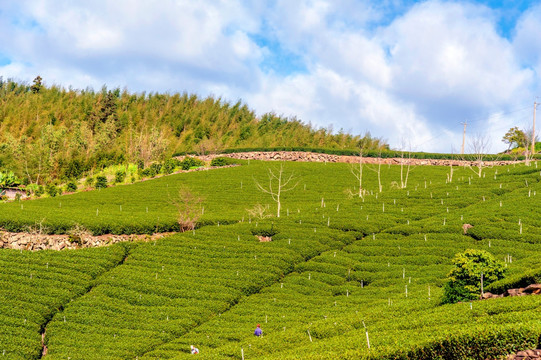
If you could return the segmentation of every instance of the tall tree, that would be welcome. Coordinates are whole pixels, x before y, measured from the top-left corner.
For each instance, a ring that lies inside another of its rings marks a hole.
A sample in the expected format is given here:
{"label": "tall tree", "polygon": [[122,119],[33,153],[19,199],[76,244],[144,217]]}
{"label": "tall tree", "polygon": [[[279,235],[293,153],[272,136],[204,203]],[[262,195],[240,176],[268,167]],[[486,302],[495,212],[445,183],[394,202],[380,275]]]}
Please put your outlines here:
{"label": "tall tree", "polygon": [[40,92],[41,91],[43,86],[42,84],[42,80],[41,76],[38,75],[33,81],[33,86],[32,84],[31,89],[32,93],[36,94]]}
{"label": "tall tree", "polygon": [[524,131],[520,130],[518,127],[514,127],[510,129],[509,129],[505,135],[503,136],[502,141],[507,144],[508,144],[508,150],[509,150],[513,147],[525,147],[527,142],[527,137]]}

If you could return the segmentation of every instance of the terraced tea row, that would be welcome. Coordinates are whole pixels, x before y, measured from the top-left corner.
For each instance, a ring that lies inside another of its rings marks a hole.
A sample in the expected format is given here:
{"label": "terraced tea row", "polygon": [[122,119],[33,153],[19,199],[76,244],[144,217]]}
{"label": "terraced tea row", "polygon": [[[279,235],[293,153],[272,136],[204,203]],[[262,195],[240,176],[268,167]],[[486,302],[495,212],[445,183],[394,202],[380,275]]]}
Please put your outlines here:
{"label": "terraced tea row", "polygon": [[[450,260],[454,254],[467,248],[488,248],[488,242],[477,242],[465,236],[448,234],[436,234],[408,236],[378,234],[374,240],[370,237],[359,240],[339,251],[328,251],[296,266],[296,270],[277,283],[243,301],[219,318],[213,319],[179,338],[145,355],[142,359],[181,359],[189,355],[189,345],[195,343],[201,350],[202,358],[240,358],[241,348],[246,358],[290,359],[307,358],[319,359],[334,358],[397,358],[400,353],[409,354],[409,358],[422,358],[418,349],[443,341],[449,337],[458,338],[481,333],[497,333],[505,326],[522,322],[531,329],[541,330],[538,324],[541,304],[535,297],[506,299],[454,305],[440,306],[441,286],[451,264]],[[513,250],[518,258],[512,265],[512,273],[523,273],[530,265],[529,260],[538,254],[537,245],[525,244],[518,247],[513,242],[493,240],[492,250],[498,257]],[[254,338],[252,332],[256,323],[261,323],[264,330],[264,338]],[[368,348],[364,324],[369,332],[370,351]]]}
{"label": "terraced tea row", "polygon": [[[494,356],[529,346],[541,334],[538,299],[534,297],[508,298],[440,306],[441,288],[449,271],[453,255],[466,249],[485,249],[507,264],[509,277],[488,287],[493,290],[539,278],[541,263],[539,259],[538,202],[541,174],[534,166],[488,168],[480,179],[467,168],[454,168],[453,180],[449,182],[449,168],[416,168],[410,173],[407,187],[400,187],[400,167],[381,167],[384,189],[379,192],[376,174],[370,171],[365,180],[363,197],[356,196],[355,182],[346,164],[286,164],[285,169],[299,176],[300,183],[292,192],[283,193],[281,218],[266,217],[276,209],[271,197],[257,190],[255,182],[265,181],[267,169],[275,164],[253,162],[249,165],[206,173],[191,173],[54,200],[57,205],[45,200],[0,205],[2,224],[13,214],[15,228],[40,222],[56,232],[78,223],[99,234],[103,229],[124,232],[137,227],[142,232],[178,226],[171,197],[181,186],[204,198],[200,230],[135,246],[125,261],[91,281],[92,290],[69,303],[45,328],[49,359],[172,359],[188,357],[190,344],[199,346],[203,358],[241,358],[241,350],[247,358],[289,359],[360,358],[473,358]],[[252,331],[257,322],[265,329],[263,338],[253,338]],[[248,211],[258,204],[269,205],[269,210],[258,215]],[[254,234],[274,234],[271,242],[259,243]],[[35,358],[35,354],[18,345],[21,358]],[[31,297],[45,296],[41,288],[28,288]],[[33,332],[35,348],[39,350],[39,330]],[[464,236],[462,227],[466,222],[474,226]],[[65,280],[62,274],[55,274],[59,284]],[[51,314],[57,311],[53,304],[46,307]],[[443,351],[456,351],[455,356],[445,355]],[[16,277],[6,280],[14,284]]]}
{"label": "terraced tea row", "polygon": [[10,359],[36,359],[41,357],[42,350],[42,339],[41,335],[50,320],[74,299],[85,294],[88,290],[92,288],[94,279],[123,261],[127,250],[121,243],[107,248],[57,252],[53,251],[31,252],[2,249],[0,253],[0,327],[0,355]]}
{"label": "terraced tea row", "polygon": [[134,358],[154,349],[158,345],[182,335],[200,324],[217,317],[246,297],[276,282],[296,264],[331,248],[338,248],[353,240],[352,236],[343,235],[338,232],[324,229],[309,236],[302,235],[307,229],[287,226],[281,227],[280,234],[270,243],[261,243],[252,235],[249,224],[242,224],[233,226],[207,227],[194,232],[139,245],[130,255],[123,265],[99,278],[91,292],[66,306],[61,317],[54,318],[48,327],[46,340],[49,350],[48,359],[83,358],[90,353],[97,358]]}

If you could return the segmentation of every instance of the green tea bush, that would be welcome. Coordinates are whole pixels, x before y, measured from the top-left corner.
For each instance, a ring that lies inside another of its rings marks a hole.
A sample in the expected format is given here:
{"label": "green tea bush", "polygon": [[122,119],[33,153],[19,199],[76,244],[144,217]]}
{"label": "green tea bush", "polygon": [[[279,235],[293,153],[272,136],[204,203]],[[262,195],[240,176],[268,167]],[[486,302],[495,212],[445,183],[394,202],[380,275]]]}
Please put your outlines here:
{"label": "green tea bush", "polygon": [[48,184],[46,187],[46,192],[50,197],[54,197],[60,194],[60,190],[59,189],[56,185],[52,184]]}
{"label": "green tea bush", "polygon": [[204,162],[201,160],[197,158],[187,156],[182,160],[181,165],[182,170],[189,170],[190,168],[199,167],[204,165]]}
{"label": "green tea bush", "polygon": [[163,163],[163,165],[161,169],[164,174],[171,174],[177,168],[181,166],[181,162],[177,159],[176,158],[172,158],[167,160]]}
{"label": "green tea bush", "polygon": [[77,191],[78,187],[77,183],[74,181],[69,181],[65,186],[65,191],[68,192],[73,192]]}
{"label": "green tea bush", "polygon": [[89,187],[93,186],[94,184],[94,178],[91,176],[87,176],[85,180],[85,185]]}
{"label": "green tea bush", "polygon": [[210,166],[220,167],[223,166],[234,164],[236,163],[235,160],[227,157],[217,157],[211,160]]}
{"label": "green tea bush", "polygon": [[98,175],[100,176],[96,176],[94,187],[97,189],[102,189],[107,187],[107,178],[104,176]]}
{"label": "green tea bush", "polygon": [[125,180],[126,176],[126,172],[123,170],[118,170],[115,174],[115,178],[114,182],[118,184],[119,183],[123,183]]}

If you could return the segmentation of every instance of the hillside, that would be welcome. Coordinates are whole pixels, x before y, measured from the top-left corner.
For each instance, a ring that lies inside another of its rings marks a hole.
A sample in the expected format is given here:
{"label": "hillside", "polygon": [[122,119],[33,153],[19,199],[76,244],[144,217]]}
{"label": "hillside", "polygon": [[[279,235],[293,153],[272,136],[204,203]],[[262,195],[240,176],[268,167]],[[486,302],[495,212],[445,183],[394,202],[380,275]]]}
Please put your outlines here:
{"label": "hillside", "polygon": [[[40,226],[45,231],[55,233],[83,227],[95,233],[113,232],[120,233],[161,231],[178,229],[178,214],[174,201],[179,189],[188,189],[200,198],[200,228],[154,241],[117,244],[109,247],[79,250],[30,252],[0,248],[1,279],[0,343],[9,359],[181,359],[190,357],[190,345],[198,346],[202,359],[324,359],[492,359],[520,350],[539,347],[541,306],[538,296],[509,297],[442,305],[443,288],[455,254],[471,249],[488,250],[506,269],[506,277],[487,286],[484,290],[500,293],[507,289],[541,281],[539,200],[541,176],[536,163],[486,167],[480,175],[467,167],[364,165],[361,196],[358,181],[347,164],[250,161],[236,167],[177,174],[134,184],[51,198],[0,204],[0,226],[15,229]],[[268,170],[278,171],[281,163],[286,177],[293,174],[297,186],[282,194],[280,218],[271,196],[258,190],[256,184],[268,184]],[[255,338],[252,334],[257,323],[263,328],[263,338]],[[271,242],[259,242],[255,235],[272,235]],[[42,357],[41,333],[48,353]],[[467,223],[473,226],[464,235],[462,225]]]}
{"label": "hillside", "polygon": [[141,167],[147,167],[152,161],[163,161],[175,153],[193,151],[198,153],[217,152],[227,148],[288,146],[292,147],[355,148],[361,145],[368,149],[387,147],[381,139],[373,138],[369,134],[355,136],[342,132],[334,134],[328,129],[317,129],[295,118],[288,118],[272,113],[263,114],[260,118],[240,100],[234,103],[210,96],[206,98],[186,93],[131,93],[126,90],[103,88],[99,91],[67,89],[56,86],[45,86],[37,77],[32,86],[0,78],[0,171],[12,171],[26,183],[44,184],[72,177],[72,168],[80,168],[84,172],[114,164],[141,163]]}

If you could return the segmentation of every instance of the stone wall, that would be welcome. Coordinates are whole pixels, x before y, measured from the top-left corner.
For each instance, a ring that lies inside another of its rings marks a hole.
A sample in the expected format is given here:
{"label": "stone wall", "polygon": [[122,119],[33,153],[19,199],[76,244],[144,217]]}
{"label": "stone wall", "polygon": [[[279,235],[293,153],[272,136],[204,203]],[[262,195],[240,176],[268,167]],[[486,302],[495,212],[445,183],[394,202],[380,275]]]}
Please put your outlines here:
{"label": "stone wall", "polygon": [[[200,159],[207,161],[211,160],[216,157],[226,157],[245,160],[284,161],[316,162],[345,163],[359,163],[359,157],[355,156],[335,155],[309,152],[293,151],[275,151],[271,152],[248,152],[199,156]],[[472,161],[441,159],[423,159],[393,158],[383,158],[363,157],[363,163],[370,164],[389,164],[394,165],[405,164],[416,165],[465,166],[477,166],[477,162]],[[483,162],[483,166],[487,166],[506,165],[516,163],[515,161],[496,161],[488,162]]]}
{"label": "stone wall", "polygon": [[508,355],[507,360],[537,360],[541,359],[541,349],[535,349],[537,350],[532,350],[520,351],[516,354],[512,355]]}
{"label": "stone wall", "polygon": [[120,242],[129,241],[150,241],[170,235],[167,233],[148,235],[112,235],[92,236],[87,234],[71,235],[54,235],[40,234],[18,233],[13,233],[5,231],[0,231],[0,248],[5,248],[21,250],[29,250],[33,251],[42,250],[55,250],[72,249],[94,247],[105,246]]}

